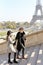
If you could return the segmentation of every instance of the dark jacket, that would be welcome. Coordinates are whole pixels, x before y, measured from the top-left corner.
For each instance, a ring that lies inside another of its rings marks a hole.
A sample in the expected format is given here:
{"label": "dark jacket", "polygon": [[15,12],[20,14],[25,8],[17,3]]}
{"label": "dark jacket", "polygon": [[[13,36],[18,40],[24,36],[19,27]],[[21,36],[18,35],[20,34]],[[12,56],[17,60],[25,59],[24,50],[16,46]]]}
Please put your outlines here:
{"label": "dark jacket", "polygon": [[25,32],[22,33],[18,32],[16,36],[16,40],[18,40],[17,45],[17,50],[19,50],[19,51],[23,48],[22,44],[25,46],[24,40],[25,42],[26,38],[24,38]]}

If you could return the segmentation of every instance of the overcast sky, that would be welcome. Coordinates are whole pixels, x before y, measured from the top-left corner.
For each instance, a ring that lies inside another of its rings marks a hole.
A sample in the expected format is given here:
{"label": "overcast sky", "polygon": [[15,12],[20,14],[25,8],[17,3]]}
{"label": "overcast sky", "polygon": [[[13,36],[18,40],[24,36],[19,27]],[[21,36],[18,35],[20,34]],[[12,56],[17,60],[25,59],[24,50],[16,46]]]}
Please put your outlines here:
{"label": "overcast sky", "polygon": [[[32,16],[34,15],[35,11],[36,1],[38,0],[0,0],[0,21],[9,21],[7,20],[19,22],[26,21],[30,22],[28,21],[30,21]],[[41,0],[41,4],[43,4],[43,0]]]}

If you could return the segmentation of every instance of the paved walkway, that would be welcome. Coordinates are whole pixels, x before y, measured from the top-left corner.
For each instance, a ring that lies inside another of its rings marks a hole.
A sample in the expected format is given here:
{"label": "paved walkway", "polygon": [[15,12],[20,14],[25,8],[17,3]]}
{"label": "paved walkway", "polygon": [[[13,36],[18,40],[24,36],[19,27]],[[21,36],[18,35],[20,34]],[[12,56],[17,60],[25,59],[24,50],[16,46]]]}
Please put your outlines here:
{"label": "paved walkway", "polygon": [[[14,64],[8,64],[7,61],[8,57],[7,59],[7,54],[0,55],[0,65],[43,65],[43,44],[35,46],[33,46],[29,48],[26,48],[25,51],[25,58],[27,55],[28,59],[20,59],[22,60],[17,59],[17,60],[19,63],[18,64],[12,63]],[[13,54],[12,52],[11,60],[13,60]],[[21,56],[21,53],[20,54]]]}

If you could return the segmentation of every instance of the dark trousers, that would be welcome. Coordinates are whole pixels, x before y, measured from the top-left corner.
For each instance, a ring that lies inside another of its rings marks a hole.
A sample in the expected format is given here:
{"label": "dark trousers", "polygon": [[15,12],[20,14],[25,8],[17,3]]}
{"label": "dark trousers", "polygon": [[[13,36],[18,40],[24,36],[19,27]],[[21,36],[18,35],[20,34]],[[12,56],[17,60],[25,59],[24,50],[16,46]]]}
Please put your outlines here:
{"label": "dark trousers", "polygon": [[[24,57],[24,48],[22,48],[22,57]],[[18,50],[17,54],[17,58],[19,56],[19,52],[21,51]]]}
{"label": "dark trousers", "polygon": [[[11,60],[11,53],[8,53],[8,62],[12,61]],[[16,61],[16,53],[14,53],[14,61]]]}
{"label": "dark trousers", "polygon": [[8,62],[12,61],[11,60],[11,53],[8,53]]}

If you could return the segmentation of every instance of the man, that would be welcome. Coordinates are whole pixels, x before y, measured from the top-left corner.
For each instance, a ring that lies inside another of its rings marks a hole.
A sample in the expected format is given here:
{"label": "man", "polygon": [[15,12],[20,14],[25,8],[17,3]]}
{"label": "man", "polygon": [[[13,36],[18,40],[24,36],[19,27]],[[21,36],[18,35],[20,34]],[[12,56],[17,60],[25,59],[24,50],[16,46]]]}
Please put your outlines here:
{"label": "man", "polygon": [[21,50],[22,48],[22,57],[24,60],[24,55],[25,43],[26,38],[25,37],[25,33],[23,28],[21,27],[18,32],[16,36],[17,44],[17,48],[18,54],[17,52],[17,57],[19,60],[19,53]]}

